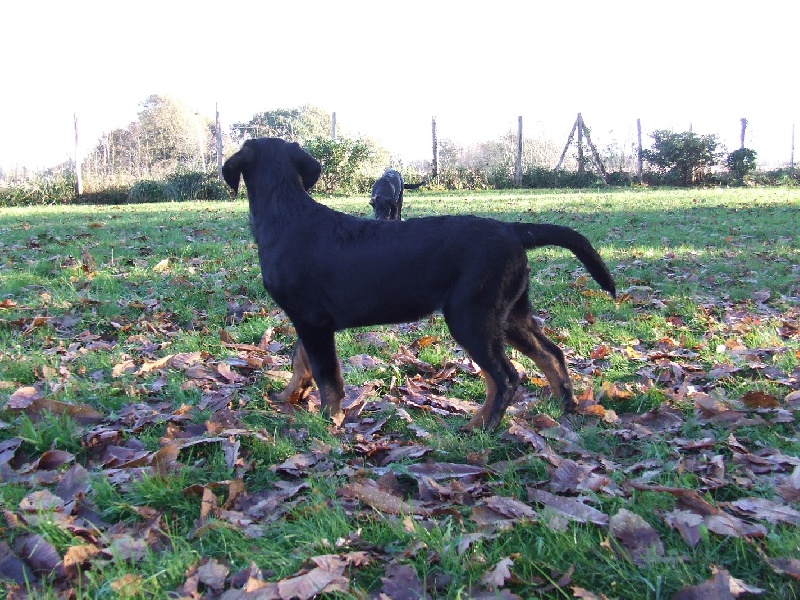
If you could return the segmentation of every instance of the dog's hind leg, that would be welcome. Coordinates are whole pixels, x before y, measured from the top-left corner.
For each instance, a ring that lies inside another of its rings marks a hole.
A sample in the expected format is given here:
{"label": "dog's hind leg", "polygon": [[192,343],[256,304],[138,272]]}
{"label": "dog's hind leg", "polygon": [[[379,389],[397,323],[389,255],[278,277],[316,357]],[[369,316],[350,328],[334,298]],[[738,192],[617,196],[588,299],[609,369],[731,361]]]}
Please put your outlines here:
{"label": "dog's hind leg", "polygon": [[565,412],[575,412],[577,404],[562,350],[545,335],[537,321],[532,317],[530,305],[526,294],[515,303],[509,316],[505,330],[507,343],[530,358],[544,374],[554,395],[560,396],[562,408]]}
{"label": "dog's hind leg", "polygon": [[304,399],[308,394],[313,384],[313,380],[311,368],[307,354],[302,343],[298,338],[292,357],[292,377],[286,388],[276,396],[276,401],[295,404]]}
{"label": "dog's hind leg", "polygon": [[463,428],[467,431],[477,429],[497,429],[508,406],[513,402],[520,380],[519,375],[505,354],[502,336],[503,327],[501,323],[496,322],[496,318],[487,319],[483,309],[470,307],[456,311],[444,309],[445,319],[453,337],[468,353],[479,366],[485,378],[486,388],[486,398],[481,408]]}
{"label": "dog's hind leg", "polygon": [[315,381],[320,392],[322,414],[337,425],[341,424],[344,418],[344,414],[341,408],[341,402],[344,396],[344,383],[335,346],[334,331],[325,329],[302,327],[296,327],[301,340]]}

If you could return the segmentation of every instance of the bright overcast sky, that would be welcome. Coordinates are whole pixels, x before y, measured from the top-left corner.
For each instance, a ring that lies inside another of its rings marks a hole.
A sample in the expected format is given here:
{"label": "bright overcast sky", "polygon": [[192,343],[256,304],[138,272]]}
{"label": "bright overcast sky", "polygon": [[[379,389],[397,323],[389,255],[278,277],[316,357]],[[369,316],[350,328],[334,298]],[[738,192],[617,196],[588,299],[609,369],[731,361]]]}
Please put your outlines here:
{"label": "bright overcast sky", "polygon": [[641,118],[645,136],[656,128],[717,134],[730,151],[738,147],[741,116],[749,119],[747,146],[756,150],[761,161],[789,162],[793,122],[800,124],[798,76],[800,2],[793,0],[747,2],[710,0],[526,2],[521,0],[364,2],[345,0],[182,2],[171,0],[125,2],[53,1],[26,0],[4,3],[0,41],[0,124],[0,166],[49,166],[73,155],[73,113],[78,115],[83,146],[93,147],[104,131],[128,126],[149,94],[169,95],[212,118],[217,102],[224,125],[251,118],[254,113],[311,104],[336,114],[340,133],[350,136],[365,135],[377,140],[392,153],[410,161],[430,156],[431,116],[436,116],[439,136],[467,146],[516,128],[518,114],[522,116],[526,137],[544,134],[563,144],[579,110],[598,146],[634,138],[636,119]]}

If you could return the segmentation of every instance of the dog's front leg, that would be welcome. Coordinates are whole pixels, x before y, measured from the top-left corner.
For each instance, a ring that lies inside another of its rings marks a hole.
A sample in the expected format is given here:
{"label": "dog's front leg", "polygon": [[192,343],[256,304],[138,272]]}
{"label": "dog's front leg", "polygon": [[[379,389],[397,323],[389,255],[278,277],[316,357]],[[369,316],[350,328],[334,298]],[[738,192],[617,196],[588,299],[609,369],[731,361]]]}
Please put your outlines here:
{"label": "dog's front leg", "polygon": [[341,402],[344,397],[344,383],[335,347],[334,332],[316,328],[312,329],[297,327],[298,333],[302,341],[314,379],[317,384],[320,394],[322,414],[336,425],[341,425],[345,415],[341,408]]}
{"label": "dog's front leg", "polygon": [[302,342],[298,339],[292,358],[292,377],[286,388],[276,396],[276,401],[295,404],[304,399],[308,394],[313,384],[312,372],[308,356],[303,346]]}

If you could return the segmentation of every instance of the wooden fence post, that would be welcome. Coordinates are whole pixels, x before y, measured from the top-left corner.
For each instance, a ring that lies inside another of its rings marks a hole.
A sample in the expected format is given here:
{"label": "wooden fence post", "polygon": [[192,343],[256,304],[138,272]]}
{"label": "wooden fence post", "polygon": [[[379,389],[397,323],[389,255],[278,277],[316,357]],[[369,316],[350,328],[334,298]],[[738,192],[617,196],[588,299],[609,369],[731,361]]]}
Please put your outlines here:
{"label": "wooden fence post", "polygon": [[576,119],[577,127],[577,132],[578,136],[577,138],[578,160],[578,172],[581,176],[584,172],[583,138],[583,131],[584,131],[582,118],[581,113],[578,113],[577,120]]}
{"label": "wooden fence post", "polygon": [[438,185],[438,150],[437,135],[436,118],[434,115],[432,118],[432,177]]}
{"label": "wooden fence post", "polygon": [[745,149],[745,135],[746,129],[748,122],[746,118],[740,118],[741,125],[740,144],[740,149]]}
{"label": "wooden fence post", "polygon": [[217,102],[215,106],[216,117],[215,115],[215,142],[217,165],[218,173],[220,181],[224,182],[222,173],[223,159],[222,134],[220,120],[220,115]]}
{"label": "wooden fence post", "polygon": [[523,140],[523,123],[522,116],[518,116],[518,125],[517,144],[515,165],[514,180],[515,187],[520,188],[522,183],[522,162]]}
{"label": "wooden fence post", "polygon": [[638,143],[637,166],[637,179],[641,184],[643,180],[643,172],[642,168],[643,164],[642,134],[641,129],[641,122],[639,118],[637,118],[637,139]]}
{"label": "wooden fence post", "polygon": [[75,192],[76,196],[81,196],[83,192],[81,162],[81,158],[79,148],[79,135],[78,118],[76,113],[74,113],[74,150],[75,172],[76,179],[75,182]]}
{"label": "wooden fence post", "polygon": [[557,164],[554,170],[557,171],[560,169],[569,147],[571,143],[577,127],[578,127],[578,122],[577,118],[571,130],[564,148]]}

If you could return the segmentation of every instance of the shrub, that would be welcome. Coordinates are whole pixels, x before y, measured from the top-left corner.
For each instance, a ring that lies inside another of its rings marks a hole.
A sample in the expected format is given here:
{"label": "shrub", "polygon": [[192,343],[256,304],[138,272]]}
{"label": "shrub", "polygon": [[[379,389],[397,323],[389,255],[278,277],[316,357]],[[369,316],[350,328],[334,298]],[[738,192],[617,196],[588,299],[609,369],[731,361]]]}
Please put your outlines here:
{"label": "shrub", "polygon": [[702,182],[706,169],[718,163],[719,156],[717,148],[718,144],[717,135],[698,135],[691,132],[674,133],[666,130],[657,130],[651,134],[654,140],[653,149],[643,150],[642,155],[646,161],[657,168],[665,177],[666,182],[684,186]]}
{"label": "shrub", "polygon": [[75,200],[75,173],[66,169],[48,171],[25,180],[17,181],[4,185],[0,185],[0,206],[20,206],[58,204],[66,204]]}
{"label": "shrub", "polygon": [[747,176],[756,169],[756,159],[757,155],[754,150],[746,148],[741,148],[734,151],[729,154],[726,161],[728,168],[741,184]]}
{"label": "shrub", "polygon": [[177,199],[177,190],[167,182],[151,180],[142,180],[133,185],[128,196],[128,202],[133,203],[145,203],[160,202]]}

